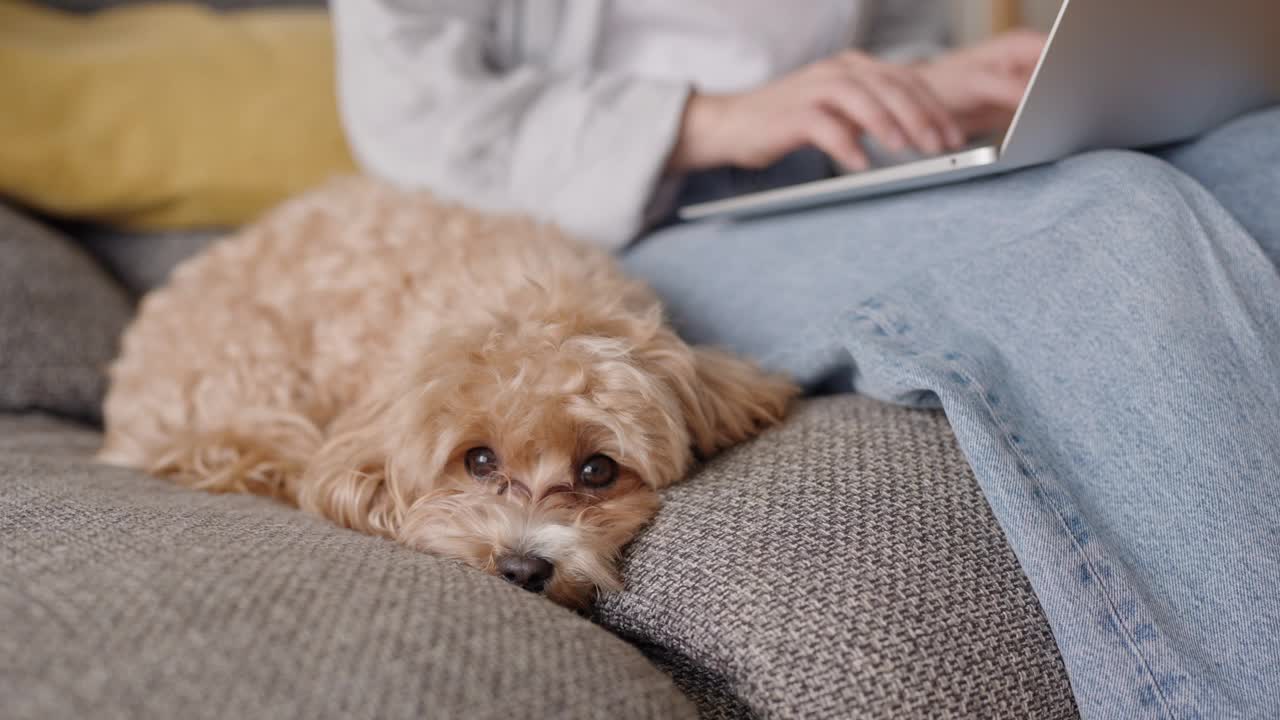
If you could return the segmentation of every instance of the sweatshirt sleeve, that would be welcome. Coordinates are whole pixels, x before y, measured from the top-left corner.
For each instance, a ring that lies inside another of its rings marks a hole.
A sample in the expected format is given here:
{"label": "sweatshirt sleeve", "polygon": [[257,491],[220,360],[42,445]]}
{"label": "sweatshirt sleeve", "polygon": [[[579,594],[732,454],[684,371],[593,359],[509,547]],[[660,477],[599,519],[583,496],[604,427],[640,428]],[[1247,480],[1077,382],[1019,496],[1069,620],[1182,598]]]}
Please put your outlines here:
{"label": "sweatshirt sleeve", "polygon": [[486,61],[486,49],[493,40],[495,12],[494,0],[334,0],[333,6],[338,58],[338,93],[344,125],[356,158],[366,171],[405,186],[426,188],[447,199],[490,210],[521,211],[556,223],[572,234],[610,248],[621,248],[641,230],[645,211],[676,138],[688,87],[581,69],[557,73],[530,65],[499,72]]}
{"label": "sweatshirt sleeve", "polygon": [[870,53],[890,61],[907,63],[922,60],[946,50],[952,44],[951,29],[951,15],[953,3],[934,0],[876,0],[872,5],[872,14],[864,48]]}

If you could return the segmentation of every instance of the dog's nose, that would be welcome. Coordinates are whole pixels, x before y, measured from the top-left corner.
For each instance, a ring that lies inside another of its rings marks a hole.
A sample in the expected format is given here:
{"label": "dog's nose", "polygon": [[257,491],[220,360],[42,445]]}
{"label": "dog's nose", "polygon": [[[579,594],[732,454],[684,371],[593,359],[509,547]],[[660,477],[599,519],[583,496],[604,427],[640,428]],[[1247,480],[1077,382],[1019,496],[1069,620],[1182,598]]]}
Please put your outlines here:
{"label": "dog's nose", "polygon": [[499,575],[509,582],[532,592],[541,592],[554,573],[554,565],[544,558],[527,555],[504,555],[498,559],[497,567]]}

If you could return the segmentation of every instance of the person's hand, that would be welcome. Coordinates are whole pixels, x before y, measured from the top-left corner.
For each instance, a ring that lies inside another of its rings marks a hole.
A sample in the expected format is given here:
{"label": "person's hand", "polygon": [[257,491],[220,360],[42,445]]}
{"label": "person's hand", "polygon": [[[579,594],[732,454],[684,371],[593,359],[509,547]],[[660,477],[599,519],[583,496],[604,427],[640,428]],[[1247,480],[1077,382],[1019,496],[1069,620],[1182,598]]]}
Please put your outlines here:
{"label": "person's hand", "polygon": [[755,90],[734,94],[716,95],[694,93],[687,102],[679,138],[667,164],[670,171],[679,172],[723,166],[761,168],[802,147],[813,146],[827,153],[832,159],[851,170],[864,170],[870,165],[859,140],[865,133],[889,150],[900,151],[910,147],[931,154],[961,147],[966,140],[962,129],[938,95],[914,68],[884,62],[852,50],[806,67]]}
{"label": "person's hand", "polygon": [[1026,89],[1047,40],[1044,34],[1025,29],[1007,33],[975,46],[941,55],[916,67],[919,75],[963,128],[970,137],[1000,131],[1007,127]]}

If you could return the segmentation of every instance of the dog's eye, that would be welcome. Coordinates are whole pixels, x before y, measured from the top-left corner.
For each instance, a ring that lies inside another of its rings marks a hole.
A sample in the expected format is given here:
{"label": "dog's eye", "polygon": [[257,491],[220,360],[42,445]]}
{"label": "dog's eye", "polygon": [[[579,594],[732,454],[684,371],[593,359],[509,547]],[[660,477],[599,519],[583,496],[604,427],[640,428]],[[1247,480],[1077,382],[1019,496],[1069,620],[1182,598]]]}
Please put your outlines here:
{"label": "dog's eye", "polygon": [[476,447],[467,451],[465,458],[466,469],[472,476],[478,479],[486,479],[498,472],[499,468],[499,463],[497,455],[493,450],[487,447]]}
{"label": "dog's eye", "polygon": [[578,480],[585,486],[592,489],[601,489],[613,483],[617,476],[618,469],[615,461],[604,455],[597,454],[589,458],[579,469]]}

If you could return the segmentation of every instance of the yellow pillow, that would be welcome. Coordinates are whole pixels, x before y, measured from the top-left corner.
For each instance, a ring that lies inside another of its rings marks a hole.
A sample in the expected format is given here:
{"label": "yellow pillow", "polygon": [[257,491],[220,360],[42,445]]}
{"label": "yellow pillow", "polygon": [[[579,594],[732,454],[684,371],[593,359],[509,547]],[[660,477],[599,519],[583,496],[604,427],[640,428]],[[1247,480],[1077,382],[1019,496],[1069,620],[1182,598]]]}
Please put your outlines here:
{"label": "yellow pillow", "polygon": [[354,167],[337,116],[333,69],[333,47],[327,14],[320,10],[262,9],[220,14],[190,5],[134,5],[82,16],[59,12],[14,0],[0,0],[0,195],[55,215],[144,229],[239,225],[286,197]]}

